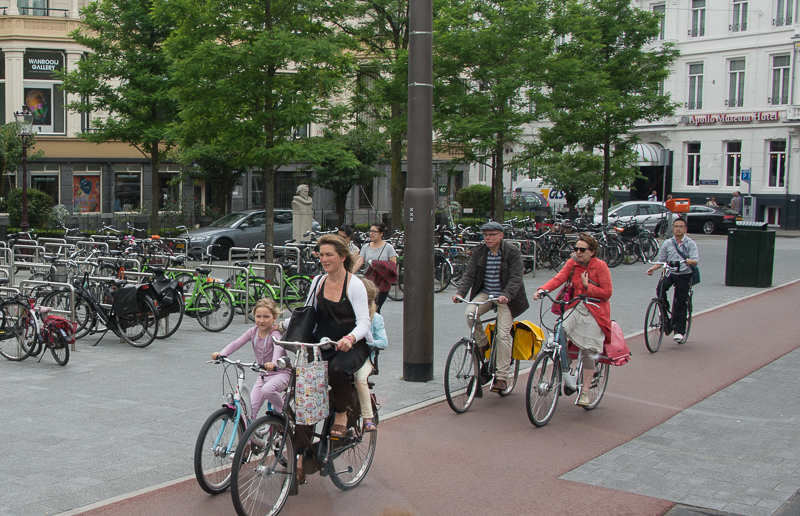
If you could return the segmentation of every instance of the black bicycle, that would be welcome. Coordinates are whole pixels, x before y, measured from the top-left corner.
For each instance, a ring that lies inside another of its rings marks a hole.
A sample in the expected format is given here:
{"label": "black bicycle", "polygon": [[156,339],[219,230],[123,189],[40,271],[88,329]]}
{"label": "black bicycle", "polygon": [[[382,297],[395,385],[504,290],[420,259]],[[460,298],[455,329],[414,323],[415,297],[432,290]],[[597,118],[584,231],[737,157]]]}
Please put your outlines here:
{"label": "black bicycle", "polygon": [[[661,295],[651,299],[646,312],[644,327],[645,343],[649,352],[654,353],[658,351],[665,335],[672,333],[673,329],[671,323],[673,316],[672,310],[667,308]],[[687,315],[686,330],[678,344],[682,344],[686,342],[690,333],[692,317],[692,304],[693,292],[690,280],[687,303]],[[664,279],[670,272],[670,268],[677,269],[680,263],[679,261],[665,262],[656,262],[650,261],[651,264],[658,264],[662,265],[662,272],[659,286],[663,286]]]}

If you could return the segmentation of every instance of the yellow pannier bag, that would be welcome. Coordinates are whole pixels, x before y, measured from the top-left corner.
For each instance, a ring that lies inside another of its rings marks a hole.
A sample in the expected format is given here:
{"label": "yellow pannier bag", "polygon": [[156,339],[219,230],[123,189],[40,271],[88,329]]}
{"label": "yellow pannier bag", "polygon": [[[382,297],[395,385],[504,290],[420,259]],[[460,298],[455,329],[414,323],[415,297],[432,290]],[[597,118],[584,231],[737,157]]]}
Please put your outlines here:
{"label": "yellow pannier bag", "polygon": [[[544,334],[540,327],[527,320],[515,321],[512,328],[512,359],[521,360],[533,360],[540,351],[544,338]],[[490,343],[491,343],[491,333],[495,328],[495,323],[493,322],[486,325],[485,332]],[[490,349],[486,353],[486,358],[489,359]]]}

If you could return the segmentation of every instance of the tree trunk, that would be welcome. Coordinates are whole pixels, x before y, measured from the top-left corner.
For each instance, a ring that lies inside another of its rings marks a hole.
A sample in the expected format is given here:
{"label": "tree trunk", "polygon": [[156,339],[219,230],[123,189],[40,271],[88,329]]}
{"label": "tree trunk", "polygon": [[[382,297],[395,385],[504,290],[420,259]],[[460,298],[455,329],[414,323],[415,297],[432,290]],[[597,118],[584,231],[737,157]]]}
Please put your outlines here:
{"label": "tree trunk", "polygon": [[610,141],[607,137],[603,145],[604,152],[604,158],[603,181],[602,187],[603,195],[603,199],[602,220],[603,224],[608,224],[608,213],[610,174],[610,148],[611,146]]}
{"label": "tree trunk", "polygon": [[504,162],[503,150],[504,144],[501,137],[495,150],[495,155],[493,171],[493,183],[495,207],[495,221],[502,223],[504,220],[504,189],[503,184]]}
{"label": "tree trunk", "polygon": [[159,141],[150,142],[150,156],[151,178],[151,212],[150,216],[151,234],[157,234],[159,230],[159,217],[160,195],[159,172],[160,160]]}
{"label": "tree trunk", "polygon": [[346,208],[347,196],[347,191],[343,194],[339,194],[341,193],[335,195],[335,209],[337,214],[338,222],[337,228],[345,223]]}
{"label": "tree trunk", "polygon": [[274,240],[274,171],[267,168],[271,164],[264,162],[264,197],[266,221],[265,222],[265,235],[264,239],[265,247],[265,253],[264,258],[266,263],[272,263],[274,259],[274,250],[273,246]]}
{"label": "tree trunk", "polygon": [[[401,228],[403,219],[403,201],[405,186],[402,171],[402,138],[398,135],[392,137],[390,145],[391,159],[391,227],[389,228],[390,234],[392,230]],[[392,106],[392,116],[395,117],[395,112],[400,110],[396,106]]]}

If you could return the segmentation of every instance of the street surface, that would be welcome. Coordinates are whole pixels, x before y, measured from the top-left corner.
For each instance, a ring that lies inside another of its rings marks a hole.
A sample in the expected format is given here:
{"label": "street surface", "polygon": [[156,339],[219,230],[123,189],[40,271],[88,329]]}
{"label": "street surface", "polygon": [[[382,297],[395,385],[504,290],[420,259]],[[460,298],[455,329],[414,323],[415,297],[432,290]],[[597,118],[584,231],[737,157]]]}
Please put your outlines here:
{"label": "street surface", "polygon": [[[794,285],[696,317],[689,342],[681,346],[666,341],[657,355],[647,354],[640,336],[628,341],[635,355],[629,365],[611,370],[609,390],[599,408],[589,413],[570,405],[575,397],[562,398],[553,421],[537,430],[527,421],[523,380],[509,398],[489,397],[477,400],[468,413],[456,417],[443,402],[387,420],[387,415],[442,396],[443,363],[452,344],[466,332],[462,305],[451,304],[452,287],[435,297],[435,380],[418,385],[402,381],[402,305],[388,300],[383,309],[391,346],[382,355],[376,390],[383,407],[378,452],[368,477],[358,489],[342,494],[326,479],[315,476],[288,502],[283,514],[308,514],[311,510],[329,514],[376,514],[386,505],[406,506],[421,514],[475,514],[503,510],[511,513],[548,514],[590,510],[596,514],[663,514],[677,501],[741,514],[772,514],[781,496],[714,489],[719,480],[699,467],[689,472],[679,469],[697,459],[698,450],[671,451],[670,446],[687,446],[684,440],[705,444],[716,439],[723,448],[738,441],[701,433],[710,420],[723,427],[732,418],[756,425],[777,425],[781,441],[754,426],[746,429],[750,451],[762,449],[761,437],[771,439],[768,450],[730,458],[726,473],[735,490],[745,486],[792,495],[800,486],[795,468],[773,487],[742,482],[775,462],[759,463],[760,458],[784,454],[781,467],[790,468],[800,456],[800,432],[793,418],[798,397],[793,382],[800,360],[769,366],[786,372],[780,384],[746,397],[726,394],[741,381],[762,384],[751,374],[800,346],[795,305],[800,286]],[[221,403],[222,366],[206,365],[209,356],[249,328],[239,316],[228,330],[217,334],[205,332],[190,318],[174,338],[138,350],[109,336],[94,348],[91,336],[81,340],[67,367],[59,368],[48,354],[41,363],[0,361],[0,382],[4,402],[0,408],[0,515],[78,514],[83,507],[163,484],[173,485],[94,510],[88,514],[234,514],[228,494],[209,498],[190,480],[174,483],[191,475],[194,443],[203,420]],[[724,286],[725,236],[697,236],[704,282],[695,291],[695,314],[764,290]],[[645,265],[612,268],[615,289],[611,313],[627,334],[641,331],[646,305],[654,293],[656,278],[644,275]],[[773,286],[800,278],[800,239],[777,239]],[[554,273],[541,270],[536,278],[525,279],[529,295]],[[674,475],[687,477],[687,484],[705,489],[668,491],[665,486],[683,484]],[[749,512],[727,504],[754,501],[766,512]],[[637,462],[638,452],[645,457],[664,452],[666,459]],[[539,323],[537,303],[522,317]],[[602,469],[619,458],[614,475]],[[661,447],[649,453],[630,451],[649,446]],[[722,402],[707,397],[724,389]],[[630,467],[656,470],[648,476]],[[708,458],[720,452],[704,448]],[[240,359],[253,359],[243,348]],[[777,375],[759,371],[771,380]],[[710,408],[695,403],[717,403]]]}

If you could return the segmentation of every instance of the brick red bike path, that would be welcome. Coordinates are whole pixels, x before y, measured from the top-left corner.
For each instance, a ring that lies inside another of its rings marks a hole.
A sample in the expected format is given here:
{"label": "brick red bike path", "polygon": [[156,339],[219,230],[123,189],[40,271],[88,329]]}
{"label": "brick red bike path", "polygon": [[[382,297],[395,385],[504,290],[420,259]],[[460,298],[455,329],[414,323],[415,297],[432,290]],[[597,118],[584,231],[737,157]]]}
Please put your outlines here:
{"label": "brick red bike path", "polygon": [[[356,489],[342,493],[326,478],[313,475],[297,496],[289,498],[281,514],[287,516],[316,514],[373,516],[389,505],[406,507],[421,515],[481,515],[496,513],[540,515],[577,514],[662,515],[673,506],[672,502],[561,480],[557,477],[660,424],[672,416],[800,346],[800,321],[795,304],[800,295],[800,284],[795,284],[695,317],[688,344],[679,345],[665,339],[658,354],[648,354],[641,336],[629,340],[634,356],[628,365],[612,368],[607,392],[597,410],[585,411],[572,405],[576,397],[561,397],[555,415],[547,426],[537,429],[529,423],[525,408],[526,376],[521,378],[513,394],[505,399],[493,394],[477,400],[466,414],[455,415],[444,402],[381,423],[376,457],[365,481]],[[213,497],[202,492],[193,479],[82,513],[87,516],[148,515],[193,516],[234,514],[229,492]]]}

